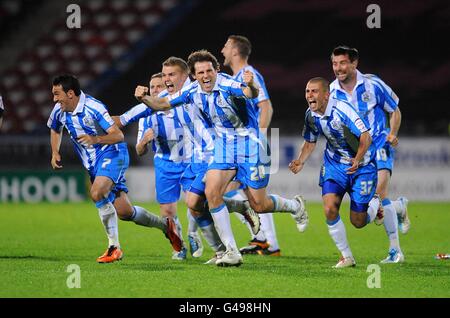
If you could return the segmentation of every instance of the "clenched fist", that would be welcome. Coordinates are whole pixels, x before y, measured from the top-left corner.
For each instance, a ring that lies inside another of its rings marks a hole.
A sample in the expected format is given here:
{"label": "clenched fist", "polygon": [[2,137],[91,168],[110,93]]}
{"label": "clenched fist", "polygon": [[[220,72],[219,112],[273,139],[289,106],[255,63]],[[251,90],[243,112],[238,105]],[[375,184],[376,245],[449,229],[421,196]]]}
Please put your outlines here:
{"label": "clenched fist", "polygon": [[148,87],[142,86],[137,86],[135,90],[135,97],[138,101],[142,102],[142,98],[146,96],[147,95],[149,91]]}

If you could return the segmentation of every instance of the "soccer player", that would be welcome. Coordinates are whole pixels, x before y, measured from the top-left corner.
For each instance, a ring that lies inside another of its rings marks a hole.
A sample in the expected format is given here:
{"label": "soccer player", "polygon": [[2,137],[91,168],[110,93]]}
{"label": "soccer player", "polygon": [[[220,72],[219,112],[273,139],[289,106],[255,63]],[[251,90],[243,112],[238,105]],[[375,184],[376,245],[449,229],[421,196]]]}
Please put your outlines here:
{"label": "soccer player", "polygon": [[[169,136],[174,136],[177,141],[179,136],[183,135],[184,147],[180,147],[187,151],[192,151],[192,159],[181,174],[165,182],[165,186],[160,186],[161,192],[173,187],[178,189],[177,198],[179,197],[180,183],[186,194],[186,202],[188,206],[188,218],[189,222],[188,233],[188,239],[193,257],[200,257],[203,250],[201,240],[197,233],[197,223],[211,248],[219,255],[223,252],[223,246],[215,229],[209,210],[205,210],[204,186],[203,178],[212,154],[213,144],[212,137],[207,130],[208,124],[197,108],[191,107],[181,107],[167,111],[172,114],[173,122],[168,123],[169,117],[164,124],[157,119],[150,109],[139,104],[120,117],[121,126],[139,119],[140,130],[137,147],[138,154],[144,150],[145,145],[152,141],[156,156],[166,157],[170,152],[171,156],[178,151],[173,147],[178,143],[172,140],[172,147],[166,142]],[[188,66],[184,60],[176,57],[170,57],[163,64],[163,76],[164,82],[167,87],[167,92],[163,92],[159,96],[175,96],[181,89],[184,84],[189,83],[188,72]],[[259,228],[259,217],[253,212],[246,208],[236,209],[236,212],[242,213],[254,223],[258,222]],[[163,175],[156,174],[158,195],[158,184],[162,184],[160,180]],[[164,147],[158,146],[162,143],[167,143]],[[166,112],[155,112],[162,115]],[[158,158],[155,158],[155,163],[159,162]],[[148,88],[141,87],[145,92]],[[167,155],[161,154],[165,150]],[[178,162],[174,164],[182,167]],[[187,162],[185,157],[183,164]]]}
{"label": "soccer player", "polygon": [[[155,98],[145,95],[145,90],[136,89],[135,96],[154,110],[165,110],[182,105],[189,104],[193,107],[198,107],[207,117],[215,129],[214,150],[214,156],[206,174],[206,187],[205,192],[211,214],[221,240],[226,247],[226,252],[215,264],[219,266],[239,266],[243,261],[242,256],[237,248],[231,227],[228,209],[223,200],[223,196],[228,185],[235,177],[242,183],[248,186],[245,191],[252,208],[259,213],[278,212],[287,212],[295,215],[296,222],[306,227],[308,220],[307,213],[298,198],[292,199],[286,199],[276,195],[267,195],[266,188],[269,177],[267,163],[261,162],[261,148],[265,148],[265,142],[261,142],[257,120],[256,111],[248,99],[257,98],[258,90],[253,80],[253,74],[249,71],[245,71],[243,77],[243,83],[235,80],[230,76],[219,72],[219,64],[215,56],[205,50],[200,50],[192,53],[188,59],[189,70],[196,81],[182,90],[179,97],[171,98]],[[236,98],[246,103],[236,102]],[[243,203],[235,200],[237,205]]]}
{"label": "soccer player", "polygon": [[298,158],[292,161],[289,165],[290,170],[295,174],[301,171],[305,163],[315,148],[318,137],[322,135],[327,139],[323,165],[321,169],[319,184],[322,188],[323,205],[329,232],[342,256],[334,268],[342,268],[352,266],[356,264],[347,240],[345,228],[338,211],[346,191],[350,196],[350,221],[357,228],[361,228],[378,218],[382,219],[381,200],[375,193],[375,189],[377,182],[377,171],[375,157],[376,150],[369,132],[369,127],[348,102],[330,98],[329,82],[323,78],[317,77],[310,80],[307,84],[305,94],[309,107],[306,112],[303,133],[304,140]]}
{"label": "soccer player", "polygon": [[[410,224],[407,212],[407,198],[399,197],[395,203],[389,199],[389,184],[393,168],[395,151],[393,147],[397,146],[398,142],[397,134],[401,123],[401,113],[398,106],[399,100],[396,94],[379,77],[369,74],[363,74],[357,69],[359,57],[356,49],[345,46],[339,46],[334,49],[331,56],[333,70],[336,76],[330,87],[332,94],[339,99],[343,99],[351,103],[360,115],[369,123],[371,136],[377,149],[378,182],[376,190],[383,200],[384,214],[384,226],[390,243],[388,257],[380,262],[385,263],[398,263],[404,261],[404,256],[400,247],[398,232],[398,226],[404,234],[409,230]],[[387,124],[386,113],[391,117]],[[395,205],[398,209],[396,212]]]}
{"label": "soccer player", "polygon": [[[259,126],[264,133],[269,127],[273,112],[272,104],[267,91],[263,77],[255,68],[248,64],[248,60],[252,50],[251,42],[246,37],[239,35],[230,35],[221,51],[224,57],[224,65],[229,66],[232,70],[234,78],[239,81],[243,80],[244,71],[249,70],[255,75],[254,79],[259,89],[259,95],[251,101],[256,105],[257,109]],[[280,256],[281,254],[276,234],[275,226],[272,213],[260,214],[261,230],[256,235],[252,234],[252,238],[248,245],[240,249],[241,254],[254,254]],[[234,190],[227,193],[226,197],[237,198],[243,193],[238,192],[239,184],[236,182],[232,182],[227,190],[232,189]],[[236,214],[243,222],[248,224],[240,214]]]}
{"label": "soccer player", "polygon": [[1,129],[3,119],[4,107],[2,96],[0,94],[0,127]]}
{"label": "soccer player", "polygon": [[66,128],[84,167],[88,170],[92,184],[90,191],[90,195],[97,208],[108,238],[108,248],[104,254],[97,258],[98,263],[109,263],[122,259],[123,253],[120,247],[118,232],[117,215],[121,220],[132,221],[139,225],[159,228],[169,239],[174,249],[181,250],[182,243],[176,231],[176,226],[172,218],[163,219],[137,206],[132,206],[128,198],[124,175],[129,163],[129,158],[126,143],[122,142],[124,137],[122,133],[112,120],[104,104],[81,91],[78,79],[71,75],[63,75],[54,77],[52,91],[55,104],[47,124],[50,129],[52,154],[51,163],[53,169],[62,169],[61,158],[59,151],[62,138],[62,128]]}
{"label": "soccer player", "polygon": [[[192,144],[184,135],[179,113],[172,110],[160,112],[153,112],[143,104],[139,104],[120,116],[120,127],[125,126],[139,119],[139,129],[136,150],[139,156],[147,153],[147,146],[151,141],[154,154],[155,180],[157,201],[160,205],[160,212],[162,216],[172,216],[175,220],[181,237],[182,228],[177,215],[177,205],[183,186],[181,178],[190,161],[192,154]],[[184,86],[190,83],[187,64],[181,58],[171,57],[162,63],[161,83],[165,89],[156,94],[157,89],[153,75],[149,85],[151,96],[164,96],[176,94]],[[195,252],[191,243],[191,253],[197,257],[201,256],[203,248],[200,237],[195,233],[196,240],[194,242]],[[186,260],[187,249],[183,246],[181,252],[174,251],[172,258],[176,260]],[[156,88],[152,90],[152,85]]]}

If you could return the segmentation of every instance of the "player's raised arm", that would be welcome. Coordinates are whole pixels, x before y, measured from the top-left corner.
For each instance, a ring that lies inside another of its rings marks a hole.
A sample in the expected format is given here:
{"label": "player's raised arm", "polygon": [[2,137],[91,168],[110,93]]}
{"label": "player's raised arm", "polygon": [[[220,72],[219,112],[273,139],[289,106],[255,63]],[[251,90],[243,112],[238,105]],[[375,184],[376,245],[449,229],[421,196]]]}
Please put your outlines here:
{"label": "player's raised arm", "polygon": [[159,111],[163,110],[167,110],[171,108],[168,98],[164,97],[164,98],[153,97],[149,95],[147,95],[148,91],[148,88],[144,86],[137,86],[135,90],[135,98],[139,101],[143,103],[154,110]]}
{"label": "player's raised arm", "polygon": [[372,138],[370,135],[369,131],[365,131],[367,132],[362,133],[359,139],[359,144],[357,152],[354,158],[352,158],[352,166],[347,170],[347,174],[352,174],[356,172],[358,168],[360,163],[371,144],[372,142]]}
{"label": "player's raised arm", "polygon": [[259,89],[258,88],[255,84],[253,77],[254,77],[253,73],[251,71],[245,70],[243,76],[243,82],[248,86],[243,89],[243,91],[244,95],[248,98],[252,99],[257,97],[259,93]]}
{"label": "player's raised arm", "polygon": [[60,165],[61,157],[59,153],[59,151],[62,139],[62,132],[58,132],[52,129],[50,129],[50,140],[52,153],[51,164],[53,169],[60,169],[64,166]]}

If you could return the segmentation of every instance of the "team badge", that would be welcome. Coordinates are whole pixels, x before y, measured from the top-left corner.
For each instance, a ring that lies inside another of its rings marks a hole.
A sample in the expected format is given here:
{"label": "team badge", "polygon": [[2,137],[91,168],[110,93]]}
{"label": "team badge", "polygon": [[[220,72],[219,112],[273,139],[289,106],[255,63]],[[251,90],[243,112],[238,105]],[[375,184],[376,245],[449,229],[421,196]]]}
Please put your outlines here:
{"label": "team badge", "polygon": [[224,106],[224,102],[221,96],[219,94],[216,100],[217,105],[218,105],[222,107]]}
{"label": "team badge", "polygon": [[85,116],[83,119],[83,124],[86,126],[93,126],[94,124],[94,123],[93,119],[89,116]]}
{"label": "team badge", "polygon": [[339,129],[341,125],[341,123],[339,119],[338,118],[334,118],[330,123],[331,127],[336,130],[340,130]]}
{"label": "team badge", "polygon": [[362,101],[367,103],[368,102],[370,101],[371,97],[370,93],[366,91],[367,92],[365,92],[361,95]]}

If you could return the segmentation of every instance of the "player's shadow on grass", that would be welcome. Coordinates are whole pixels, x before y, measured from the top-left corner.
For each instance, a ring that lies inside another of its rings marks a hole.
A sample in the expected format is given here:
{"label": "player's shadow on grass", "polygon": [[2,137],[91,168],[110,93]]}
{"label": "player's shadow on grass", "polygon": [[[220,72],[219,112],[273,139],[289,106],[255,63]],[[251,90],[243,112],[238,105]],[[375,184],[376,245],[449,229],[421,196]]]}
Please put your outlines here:
{"label": "player's shadow on grass", "polygon": [[20,259],[27,260],[35,260],[54,261],[58,261],[62,260],[54,257],[37,256],[29,255],[0,255],[0,260],[3,259],[7,259],[22,260]]}

